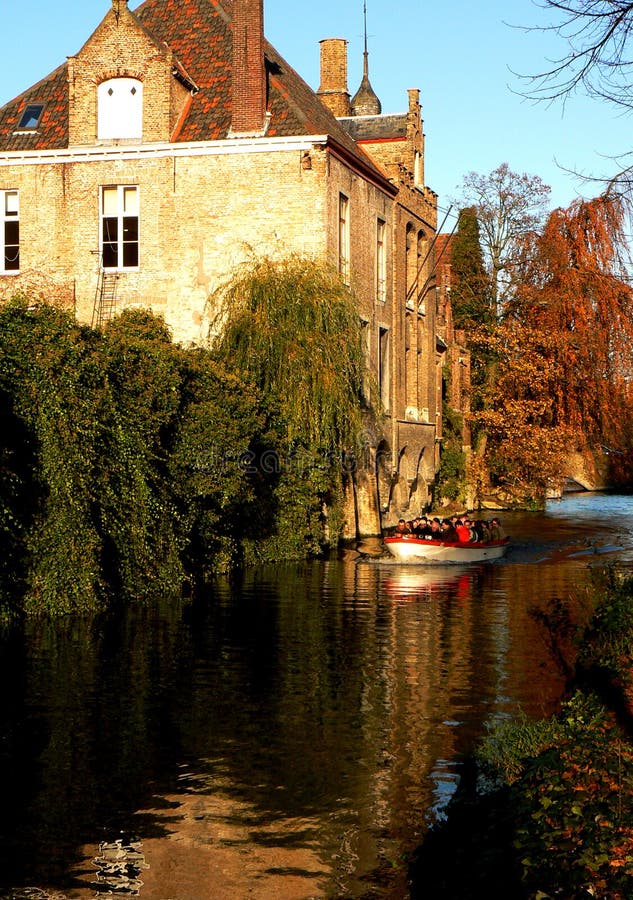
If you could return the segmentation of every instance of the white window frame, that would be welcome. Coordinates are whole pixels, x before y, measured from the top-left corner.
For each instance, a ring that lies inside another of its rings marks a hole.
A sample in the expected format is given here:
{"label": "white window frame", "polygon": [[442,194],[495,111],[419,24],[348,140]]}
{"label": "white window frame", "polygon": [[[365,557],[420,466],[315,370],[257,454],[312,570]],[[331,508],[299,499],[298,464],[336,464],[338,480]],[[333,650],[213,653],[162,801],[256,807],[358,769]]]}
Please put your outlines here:
{"label": "white window frame", "polygon": [[105,185],[100,188],[99,202],[100,206],[99,227],[100,244],[99,249],[102,268],[106,271],[137,271],[140,265],[140,194],[138,185]]}
{"label": "white window frame", "polygon": [[[15,189],[1,189],[0,194],[0,275],[17,275],[20,271],[20,231],[19,191]],[[17,235],[10,233],[17,231]]]}

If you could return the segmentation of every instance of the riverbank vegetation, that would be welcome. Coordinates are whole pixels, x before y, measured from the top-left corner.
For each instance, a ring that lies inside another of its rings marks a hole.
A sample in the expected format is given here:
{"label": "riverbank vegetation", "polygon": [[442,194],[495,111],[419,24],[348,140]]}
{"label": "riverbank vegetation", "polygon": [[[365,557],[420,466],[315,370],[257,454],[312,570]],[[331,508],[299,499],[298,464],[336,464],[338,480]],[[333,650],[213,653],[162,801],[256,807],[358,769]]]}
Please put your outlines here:
{"label": "riverbank vegetation", "polygon": [[[341,455],[354,444],[366,404],[361,394],[366,378],[360,344],[360,328],[351,297],[319,265],[296,259],[277,266],[261,262],[226,288],[232,292],[221,339],[215,349],[184,349],[173,344],[163,321],[143,311],[126,311],[99,332],[77,324],[71,314],[21,298],[0,310],[0,561],[0,619],[28,614],[83,614],[114,603],[140,602],[244,561],[301,557],[320,551],[340,537]],[[248,335],[241,313],[245,308],[257,324]],[[290,405],[286,401],[292,390],[303,392]]]}
{"label": "riverbank vegetation", "polygon": [[572,676],[568,696],[557,715],[546,721],[507,721],[494,726],[466,768],[466,777],[448,808],[446,821],[432,829],[412,868],[413,880],[421,889],[413,897],[431,895],[439,899],[514,898],[528,900],[599,898],[606,900],[626,900],[633,895],[633,678],[629,667],[633,651],[633,579],[608,572],[594,599],[594,611],[587,623],[572,621],[558,609],[549,619],[550,635]]}

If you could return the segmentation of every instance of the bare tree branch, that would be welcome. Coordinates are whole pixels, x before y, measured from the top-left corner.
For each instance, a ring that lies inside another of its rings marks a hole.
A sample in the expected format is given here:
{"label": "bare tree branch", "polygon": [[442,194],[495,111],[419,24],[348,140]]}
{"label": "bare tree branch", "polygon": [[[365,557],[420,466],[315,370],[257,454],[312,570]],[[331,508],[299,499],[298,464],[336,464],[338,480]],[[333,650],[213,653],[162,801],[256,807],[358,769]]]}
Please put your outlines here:
{"label": "bare tree branch", "polygon": [[545,0],[537,6],[554,12],[556,19],[551,25],[530,27],[523,30],[556,33],[568,46],[568,53],[553,61],[550,68],[534,75],[519,75],[532,86],[526,95],[533,99],[559,100],[580,89],[584,90],[588,95],[608,102],[627,111],[633,109],[633,3],[628,0]]}

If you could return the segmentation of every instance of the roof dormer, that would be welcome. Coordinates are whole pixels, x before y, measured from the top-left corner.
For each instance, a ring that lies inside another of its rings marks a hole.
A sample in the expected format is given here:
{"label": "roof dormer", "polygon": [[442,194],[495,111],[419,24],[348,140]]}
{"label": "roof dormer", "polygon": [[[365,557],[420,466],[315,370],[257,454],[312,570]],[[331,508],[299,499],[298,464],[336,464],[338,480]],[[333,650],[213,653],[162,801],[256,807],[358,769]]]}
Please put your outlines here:
{"label": "roof dormer", "polygon": [[193,89],[180,74],[181,69],[170,48],[151,34],[128,8],[127,0],[112,0],[112,6],[96,30],[76,55],[68,58],[69,110],[69,146],[102,143],[165,142],[170,140],[176,123]]}

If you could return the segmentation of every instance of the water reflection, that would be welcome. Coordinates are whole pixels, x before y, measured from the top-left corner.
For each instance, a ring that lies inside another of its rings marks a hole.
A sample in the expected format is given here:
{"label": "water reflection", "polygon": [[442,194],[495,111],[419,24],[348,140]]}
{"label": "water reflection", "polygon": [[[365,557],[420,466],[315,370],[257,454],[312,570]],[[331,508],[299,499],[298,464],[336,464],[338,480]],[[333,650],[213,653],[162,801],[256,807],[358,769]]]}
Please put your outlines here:
{"label": "water reflection", "polygon": [[[53,626],[30,625],[25,635],[5,641],[0,665],[9,690],[0,702],[3,808],[0,827],[0,896],[27,897],[21,886],[81,900],[107,892],[153,900],[217,900],[221,898],[386,898],[407,896],[407,855],[420,841],[430,819],[440,815],[459,778],[461,760],[491,721],[523,711],[533,716],[549,712],[559,700],[562,683],[531,610],[553,598],[577,598],[591,578],[587,560],[614,555],[626,564],[633,546],[627,527],[631,499],[622,497],[614,507],[581,504],[566,518],[563,503],[544,516],[505,516],[506,526],[516,538],[507,559],[491,565],[420,570],[348,554],[343,559],[251,571],[238,580],[220,580],[208,597],[192,606],[170,597],[158,608],[131,611],[118,619]],[[620,545],[622,552],[584,553]]]}

